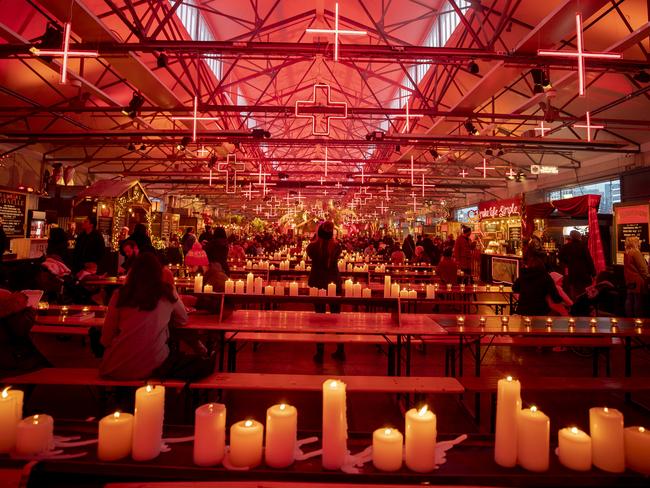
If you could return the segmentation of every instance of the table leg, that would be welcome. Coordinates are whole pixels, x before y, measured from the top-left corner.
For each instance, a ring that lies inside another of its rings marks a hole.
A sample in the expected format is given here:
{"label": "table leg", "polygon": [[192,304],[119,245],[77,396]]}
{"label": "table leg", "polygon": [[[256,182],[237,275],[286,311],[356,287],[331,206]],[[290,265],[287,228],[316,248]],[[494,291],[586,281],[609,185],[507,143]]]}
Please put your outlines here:
{"label": "table leg", "polygon": [[[632,377],[632,337],[626,336],[624,340],[625,358],[625,377]],[[631,392],[626,392],[625,395],[625,399],[627,402],[631,401]]]}
{"label": "table leg", "polygon": [[462,377],[463,375],[463,360],[464,352],[463,354],[464,343],[464,339],[463,335],[459,335],[459,352],[458,356],[459,362],[458,370],[459,372],[459,376]]}
{"label": "table leg", "polygon": [[402,338],[401,334],[396,336],[395,367],[395,375],[397,376],[401,376],[401,365],[402,343]]}
{"label": "table leg", "polygon": [[406,357],[405,372],[406,376],[410,376],[411,374],[411,335],[407,335],[406,338]]}
{"label": "table leg", "polygon": [[219,371],[222,372],[224,371],[225,355],[225,331],[219,331],[219,366]]}
{"label": "table leg", "polygon": [[475,375],[476,377],[480,377],[481,367],[481,342],[480,338],[478,338],[475,343]]}

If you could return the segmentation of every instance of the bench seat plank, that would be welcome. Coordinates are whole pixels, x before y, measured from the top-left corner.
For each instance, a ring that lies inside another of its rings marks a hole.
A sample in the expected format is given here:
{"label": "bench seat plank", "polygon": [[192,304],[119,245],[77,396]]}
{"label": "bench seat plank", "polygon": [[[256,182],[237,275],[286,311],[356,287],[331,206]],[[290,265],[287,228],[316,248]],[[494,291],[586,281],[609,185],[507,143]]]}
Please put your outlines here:
{"label": "bench seat plank", "polygon": [[[529,378],[520,378],[523,391],[620,391],[629,392],[650,390],[650,382],[647,377],[629,378],[593,377],[533,377]],[[497,382],[504,376],[488,376],[486,377],[463,377],[458,379],[467,391],[478,392],[497,392]]]}
{"label": "bench seat plank", "polygon": [[[100,377],[97,369],[93,368],[47,368],[17,376],[2,379],[2,383],[15,385],[22,384],[45,385],[82,386],[132,386],[137,387],[142,386],[148,381],[140,380],[119,380],[105,379]],[[185,382],[181,380],[159,380],[151,379],[147,383],[154,384],[159,384],[174,388],[181,388],[185,386]]]}

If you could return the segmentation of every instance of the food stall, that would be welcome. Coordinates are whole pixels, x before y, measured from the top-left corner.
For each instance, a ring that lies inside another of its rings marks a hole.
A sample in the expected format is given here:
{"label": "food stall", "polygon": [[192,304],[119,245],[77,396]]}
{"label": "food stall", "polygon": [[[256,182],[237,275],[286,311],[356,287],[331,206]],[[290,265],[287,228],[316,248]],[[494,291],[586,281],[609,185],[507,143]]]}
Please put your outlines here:
{"label": "food stall", "polygon": [[140,183],[136,180],[100,180],[79,193],[75,199],[73,210],[76,220],[81,220],[89,214],[96,213],[97,219],[97,228],[104,237],[107,244],[113,249],[117,249],[119,232],[122,227],[127,226],[132,231],[136,223],[144,223],[151,230],[151,202]]}
{"label": "food stall", "polygon": [[488,201],[479,203],[478,208],[479,228],[476,233],[482,245],[483,251],[481,257],[481,279],[486,282],[511,283],[518,277],[522,259],[522,227],[523,203],[520,195],[510,199]]}
{"label": "food stall", "polygon": [[647,261],[650,256],[650,201],[634,202],[614,204],[614,229],[615,235],[614,258],[614,262],[619,265],[623,265],[624,261],[625,245],[626,238],[634,236],[639,238],[641,243],[641,251]]}

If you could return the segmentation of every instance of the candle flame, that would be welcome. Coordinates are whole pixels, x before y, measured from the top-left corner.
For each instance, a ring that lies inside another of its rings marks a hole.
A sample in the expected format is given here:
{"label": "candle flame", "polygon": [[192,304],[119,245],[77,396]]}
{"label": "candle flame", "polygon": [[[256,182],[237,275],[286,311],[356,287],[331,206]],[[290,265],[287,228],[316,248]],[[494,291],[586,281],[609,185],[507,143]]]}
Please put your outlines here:
{"label": "candle flame", "polygon": [[577,427],[573,427],[570,429],[571,433],[576,434],[578,434],[579,430],[578,431]]}
{"label": "candle flame", "polygon": [[8,391],[10,388],[9,386],[3,389],[1,394],[2,398],[7,398],[8,396]]}
{"label": "candle flame", "polygon": [[392,433],[392,429],[390,428],[386,428],[384,432],[386,436],[387,435],[391,435]]}
{"label": "candle flame", "polygon": [[638,432],[644,433],[646,429],[645,428],[641,426],[638,430],[640,431]]}
{"label": "candle flame", "polygon": [[427,413],[428,409],[428,407],[429,406],[425,405],[418,411],[418,416],[423,416]]}
{"label": "candle flame", "polygon": [[513,377],[509,375],[509,376],[506,377],[506,380],[510,382],[513,381]]}
{"label": "candle flame", "polygon": [[253,426],[253,421],[249,420],[247,420],[244,422],[244,426],[246,427],[250,427]]}
{"label": "candle flame", "polygon": [[117,410],[114,414],[114,418],[116,419],[120,418],[120,412],[118,411]]}
{"label": "candle flame", "polygon": [[337,388],[338,386],[338,384],[336,380],[332,380],[330,383],[330,387],[333,388]]}
{"label": "candle flame", "polygon": [[605,413],[608,413],[609,411],[608,407],[604,407],[604,409],[603,409]]}
{"label": "candle flame", "polygon": [[537,412],[537,407],[535,406],[531,406],[530,411],[533,412]]}
{"label": "candle flame", "polygon": [[284,404],[280,404],[279,409],[281,410],[285,410],[286,408],[286,404],[282,403]]}

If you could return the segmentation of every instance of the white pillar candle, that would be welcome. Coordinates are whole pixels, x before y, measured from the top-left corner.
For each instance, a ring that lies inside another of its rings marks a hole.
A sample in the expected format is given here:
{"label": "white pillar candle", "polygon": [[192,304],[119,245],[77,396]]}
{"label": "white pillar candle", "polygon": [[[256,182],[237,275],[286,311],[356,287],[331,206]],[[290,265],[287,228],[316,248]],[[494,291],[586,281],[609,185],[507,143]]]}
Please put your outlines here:
{"label": "white pillar candle", "polygon": [[106,416],[99,421],[98,438],[98,446],[97,455],[99,460],[106,461],[113,461],[125,458],[131,454],[134,418],[132,414],[126,413],[116,412]]}
{"label": "white pillar candle", "polygon": [[278,404],[267,409],[266,424],[265,459],[266,466],[276,468],[283,468],[291,465],[294,461],[297,439],[297,411],[295,407],[285,404]]}
{"label": "white pillar candle", "polygon": [[388,298],[391,297],[391,276],[387,274],[384,278],[384,298]]}
{"label": "white pillar candle", "polygon": [[[15,445],[17,426],[22,416],[22,391],[5,388],[0,395],[0,453],[6,453],[11,451]],[[21,395],[16,394],[19,392]]]}
{"label": "white pillar candle", "polygon": [[344,296],[349,297],[353,296],[353,282],[351,279],[347,279],[344,283]]}
{"label": "white pillar candle", "polygon": [[269,270],[273,271],[274,269],[275,271],[275,265],[271,264],[269,267]]}
{"label": "white pillar candle", "polygon": [[415,299],[417,299],[417,291],[415,290],[410,290],[408,293],[408,298]]}
{"label": "white pillar candle", "polygon": [[254,276],[252,272],[247,273],[246,286],[246,293],[249,294],[253,294],[254,292]]}
{"label": "white pillar candle", "polygon": [[263,293],[263,281],[261,277],[256,277],[254,281],[254,293],[259,295]]}
{"label": "white pillar candle", "polygon": [[427,284],[426,287],[426,298],[429,299],[435,299],[435,289],[433,285],[429,284]]}
{"label": "white pillar candle", "polygon": [[318,296],[321,297],[326,297],[327,295],[327,290],[323,289],[319,289],[318,292]]}
{"label": "white pillar candle", "polygon": [[310,287],[309,290],[309,296],[318,296],[318,288],[314,287]]}
{"label": "white pillar candle", "polygon": [[281,283],[277,283],[275,287],[275,292],[274,294],[278,296],[283,296],[285,292],[284,287],[285,286]]}
{"label": "white pillar candle", "polygon": [[363,288],[362,293],[362,297],[365,298],[371,298],[372,294],[372,290],[369,288]]}
{"label": "white pillar candle", "polygon": [[213,466],[221,463],[223,459],[225,451],[225,447],[226,409],[225,405],[217,403],[210,403],[198,407],[195,411],[195,418],[194,441],[193,456],[194,464],[201,466]]}
{"label": "white pillar candle", "polygon": [[137,461],[144,461],[153,459],[160,454],[162,439],[164,412],[165,388],[159,385],[147,385],[136,389],[133,435],[132,458]]}
{"label": "white pillar candle", "polygon": [[231,426],[230,433],[230,444],[229,459],[231,464],[236,467],[245,467],[252,468],[257,466],[262,462],[263,433],[264,429],[262,423],[252,420],[246,420],[235,423]]}
{"label": "white pillar candle", "polygon": [[372,454],[372,459],[374,467],[381,471],[390,472],[399,470],[402,466],[403,452],[403,435],[397,429],[389,428],[381,428],[374,431],[373,435]]}
{"label": "white pillar candle", "polygon": [[327,288],[327,296],[330,297],[335,297],[336,295],[336,284],[334,283],[330,283]]}
{"label": "white pillar candle", "polygon": [[209,284],[206,284],[203,289],[204,293],[213,293],[213,286]]}
{"label": "white pillar candle", "polygon": [[194,293],[201,293],[203,288],[203,277],[201,274],[197,274],[194,279],[194,285],[193,289]]}
{"label": "white pillar candle", "polygon": [[400,287],[398,283],[393,283],[391,286],[391,297],[394,298],[399,298],[400,294]]}
{"label": "white pillar candle", "polygon": [[233,294],[235,285],[233,280],[229,278],[225,282],[225,293],[228,294]]}
{"label": "white pillar candle", "polygon": [[50,450],[54,447],[53,438],[53,418],[48,415],[41,414],[25,418],[18,423],[16,431],[16,440],[15,451],[18,456],[30,456],[46,452]]}
{"label": "white pillar candle", "polygon": [[235,283],[235,293],[238,294],[244,294],[245,292],[245,284],[243,280],[237,280]]}
{"label": "white pillar candle", "polygon": [[339,260],[338,263],[338,268],[339,272],[344,272],[345,270],[345,261],[341,260]]}
{"label": "white pillar candle", "polygon": [[517,462],[517,415],[521,408],[521,403],[520,392],[521,386],[519,381],[509,376],[498,381],[496,420],[495,441],[495,462],[504,467],[514,467]]}
{"label": "white pillar candle", "polygon": [[407,298],[409,297],[409,293],[407,289],[402,289],[399,294],[399,297],[402,298]]}
{"label": "white pillar candle", "polygon": [[423,473],[429,472],[435,469],[435,451],[437,432],[436,415],[425,406],[418,410],[414,408],[408,411],[405,418],[405,462],[407,467],[413,471]]}
{"label": "white pillar candle", "polygon": [[252,262],[251,260],[247,260],[246,263],[246,269],[250,269],[252,266]]}
{"label": "white pillar candle", "polygon": [[549,462],[550,422],[548,417],[534,406],[529,409],[520,410],[518,414],[517,429],[517,458],[518,464],[529,471],[540,472],[548,470]]}
{"label": "white pillar candle", "polygon": [[347,267],[347,271],[350,272],[352,272],[354,268],[353,265],[354,264],[348,263]]}
{"label": "white pillar candle", "polygon": [[274,295],[274,287],[271,285],[267,285],[264,289],[265,296],[266,295]]}
{"label": "white pillar candle", "polygon": [[626,464],[628,468],[645,475],[650,475],[650,431],[640,426],[626,427],[624,431],[625,454]]}
{"label": "white pillar candle", "polygon": [[322,458],[323,468],[331,470],[338,470],[343,464],[347,451],[347,421],[346,398],[346,384],[339,380],[329,379],[323,383],[322,451],[323,449]]}
{"label": "white pillar candle", "polygon": [[289,295],[292,296],[298,296],[298,283],[294,281],[289,284]]}
{"label": "white pillar candle", "polygon": [[592,463],[592,445],[590,436],[576,427],[571,427],[558,430],[558,456],[561,463],[567,468],[578,471],[587,471],[591,469]]}
{"label": "white pillar candle", "polygon": [[353,288],[353,296],[359,298],[362,296],[362,285],[359,283],[354,283]]}
{"label": "white pillar candle", "polygon": [[622,413],[615,409],[594,407],[589,409],[590,427],[590,432],[592,440],[592,461],[595,466],[605,471],[612,472],[623,472],[625,468],[624,431],[624,422]]}

